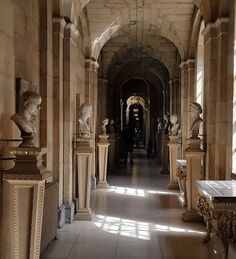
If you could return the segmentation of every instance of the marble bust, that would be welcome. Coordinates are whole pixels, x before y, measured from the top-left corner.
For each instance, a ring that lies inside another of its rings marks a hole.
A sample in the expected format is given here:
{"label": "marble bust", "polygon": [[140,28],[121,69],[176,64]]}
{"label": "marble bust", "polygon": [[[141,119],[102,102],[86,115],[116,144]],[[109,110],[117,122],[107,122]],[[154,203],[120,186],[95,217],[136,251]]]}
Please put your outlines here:
{"label": "marble bust", "polygon": [[106,128],[107,124],[108,126],[109,119],[108,118],[104,118],[106,119],[102,120],[101,130],[101,134],[103,135],[107,135]]}
{"label": "marble bust", "polygon": [[11,116],[11,120],[14,121],[17,126],[21,132],[21,135],[24,139],[24,136],[30,136],[36,133],[37,133],[36,128],[34,123],[38,110],[40,110],[40,105],[42,101],[42,100],[41,96],[37,93],[32,91],[25,91],[21,96],[21,103],[20,112],[15,114]]}
{"label": "marble bust", "polygon": [[158,117],[157,120],[157,134],[161,134],[163,129],[163,127],[161,119]]}
{"label": "marble bust", "polygon": [[113,136],[114,134],[114,120],[112,119],[109,120],[108,129],[108,133]]}
{"label": "marble bust", "polygon": [[176,114],[172,114],[170,117],[170,121],[172,124],[171,130],[170,133],[171,136],[176,136],[178,135],[179,127],[180,129],[178,122],[178,116]]}
{"label": "marble bust", "polygon": [[165,120],[164,125],[163,132],[165,135],[169,135],[170,131],[171,131],[171,127],[170,116],[167,112],[164,116],[164,122]]}
{"label": "marble bust", "polygon": [[195,139],[199,138],[199,133],[201,133],[202,129],[202,122],[203,122],[201,117],[200,116],[201,112],[202,114],[202,109],[200,104],[195,102],[193,102],[189,104],[189,129],[190,137],[191,139]]}
{"label": "marble bust", "polygon": [[92,105],[85,103],[84,103],[80,106],[79,111],[79,133],[81,137],[88,138],[90,135],[90,128],[88,123],[87,120],[91,117],[92,113]]}

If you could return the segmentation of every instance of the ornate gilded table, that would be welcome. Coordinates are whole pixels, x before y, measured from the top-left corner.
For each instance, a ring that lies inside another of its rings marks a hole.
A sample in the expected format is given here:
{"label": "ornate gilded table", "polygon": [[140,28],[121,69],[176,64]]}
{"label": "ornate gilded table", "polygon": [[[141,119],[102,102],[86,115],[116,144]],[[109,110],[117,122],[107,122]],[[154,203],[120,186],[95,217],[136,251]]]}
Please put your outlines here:
{"label": "ornate gilded table", "polygon": [[228,255],[228,250],[229,242],[231,241],[236,242],[236,181],[232,180],[228,180],[224,181],[197,181],[196,186],[197,184],[199,194],[198,207],[198,213],[203,216],[207,226],[207,232],[203,242],[208,242],[210,239],[210,235],[213,227],[215,231],[216,235],[220,240],[223,246],[224,258],[227,259]]}
{"label": "ornate gilded table", "polygon": [[176,161],[177,167],[177,173],[176,171],[178,184],[179,185],[179,189],[180,193],[179,194],[182,205],[182,206],[186,207],[187,203],[187,190],[186,183],[187,179],[186,166],[186,160],[177,159]]}

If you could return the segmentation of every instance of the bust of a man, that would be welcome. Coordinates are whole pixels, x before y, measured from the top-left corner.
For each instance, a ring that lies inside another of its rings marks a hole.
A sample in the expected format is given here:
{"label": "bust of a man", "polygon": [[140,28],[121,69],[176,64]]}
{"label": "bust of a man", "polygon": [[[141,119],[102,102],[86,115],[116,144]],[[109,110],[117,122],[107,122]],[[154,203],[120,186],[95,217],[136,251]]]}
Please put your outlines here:
{"label": "bust of a man", "polygon": [[193,102],[189,104],[189,126],[190,138],[193,139],[199,138],[199,133],[201,133],[202,129],[202,119],[200,116],[201,112],[202,114],[202,109],[200,104],[195,102]]}
{"label": "bust of a man", "polygon": [[167,112],[164,116],[164,122],[165,120],[164,125],[163,131],[165,135],[169,135],[171,128],[170,116]]}
{"label": "bust of a man", "polygon": [[178,116],[176,114],[172,114],[170,117],[170,121],[172,124],[170,135],[172,136],[176,136],[178,135],[179,127],[178,120]]}
{"label": "bust of a man", "polygon": [[107,129],[108,127],[108,132],[110,135],[114,135],[114,121],[115,120],[111,119],[110,118],[108,126]]}
{"label": "bust of a man", "polygon": [[90,132],[89,123],[88,125],[87,120],[91,117],[92,113],[92,105],[85,103],[84,103],[80,106],[79,113],[79,128],[80,136],[86,138],[87,138],[90,136]]}
{"label": "bust of a man", "polygon": [[37,114],[37,112],[40,108],[40,105],[42,100],[41,96],[37,93],[32,91],[27,91],[22,94],[21,99],[21,103],[20,112],[15,114],[11,116],[11,120],[14,121],[17,126],[21,132],[22,137],[26,136],[30,136],[36,133],[36,128],[34,124],[35,119]]}
{"label": "bust of a man", "polygon": [[163,127],[161,119],[158,117],[157,120],[157,134],[161,134],[163,129]]}
{"label": "bust of a man", "polygon": [[104,118],[106,119],[102,120],[101,130],[101,134],[103,135],[107,135],[106,128],[107,124],[108,126],[109,119],[108,118]]}

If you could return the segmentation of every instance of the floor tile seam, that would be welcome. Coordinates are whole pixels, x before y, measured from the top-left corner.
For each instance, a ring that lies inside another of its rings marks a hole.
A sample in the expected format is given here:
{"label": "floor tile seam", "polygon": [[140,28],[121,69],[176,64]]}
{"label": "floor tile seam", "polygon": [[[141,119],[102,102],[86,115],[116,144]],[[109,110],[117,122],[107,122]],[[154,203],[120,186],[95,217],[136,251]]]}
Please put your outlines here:
{"label": "floor tile seam", "polygon": [[[76,241],[75,239],[74,242],[72,244],[71,248],[68,253],[66,257],[67,259],[69,257],[72,250],[75,245]],[[80,235],[80,234],[79,233],[79,235]]]}

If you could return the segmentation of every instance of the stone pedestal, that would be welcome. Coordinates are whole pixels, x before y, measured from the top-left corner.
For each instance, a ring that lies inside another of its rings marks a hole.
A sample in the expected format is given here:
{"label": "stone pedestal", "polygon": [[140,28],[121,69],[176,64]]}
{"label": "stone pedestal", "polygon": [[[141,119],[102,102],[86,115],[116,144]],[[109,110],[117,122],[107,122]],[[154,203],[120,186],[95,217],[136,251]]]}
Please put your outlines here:
{"label": "stone pedestal", "polygon": [[3,213],[4,223],[2,227],[3,235],[3,245],[4,249],[2,255],[2,259],[23,259],[27,258],[32,259],[39,259],[40,255],[41,235],[44,202],[45,182],[52,180],[52,172],[48,172],[42,165],[42,155],[46,153],[46,149],[30,147],[32,148],[16,148],[12,151],[16,157],[15,162],[15,167],[3,173]]}
{"label": "stone pedestal", "polygon": [[108,149],[110,144],[108,141],[108,135],[99,135],[98,149],[99,163],[99,181],[97,187],[98,188],[105,189],[109,188],[109,186],[106,180],[107,176],[107,165],[108,153]]}
{"label": "stone pedestal", "polygon": [[169,174],[169,149],[168,145],[169,141],[169,135],[164,134],[162,138],[162,169],[160,173],[163,174]]}
{"label": "stone pedestal", "polygon": [[161,165],[162,161],[162,134],[160,133],[159,132],[156,136],[156,144],[157,160],[157,164],[160,165]]}
{"label": "stone pedestal", "polygon": [[114,136],[110,136],[109,139],[110,144],[109,151],[108,160],[109,170],[113,170],[114,169],[115,157],[115,140]]}
{"label": "stone pedestal", "polygon": [[188,139],[187,142],[186,157],[187,167],[186,165],[187,181],[187,206],[186,210],[183,214],[183,221],[188,222],[197,222],[202,221],[202,217],[197,213],[197,205],[198,191],[196,185],[196,181],[205,178],[203,177],[202,166],[203,160],[205,153],[201,148],[201,144],[202,140],[200,139]]}
{"label": "stone pedestal", "polygon": [[78,191],[77,196],[79,199],[79,207],[74,217],[74,220],[92,220],[92,213],[90,207],[90,199],[91,181],[92,159],[93,154],[93,150],[91,146],[90,147],[89,139],[82,138],[78,138],[77,141],[76,159],[77,173],[76,171],[77,179],[77,184],[78,182],[77,191]]}
{"label": "stone pedestal", "polygon": [[178,143],[178,136],[169,136],[170,141],[169,142],[168,147],[169,145],[169,155],[170,173],[170,181],[168,185],[168,189],[178,190],[179,188],[178,182],[177,179],[177,167],[176,160],[180,158],[180,143]]}

